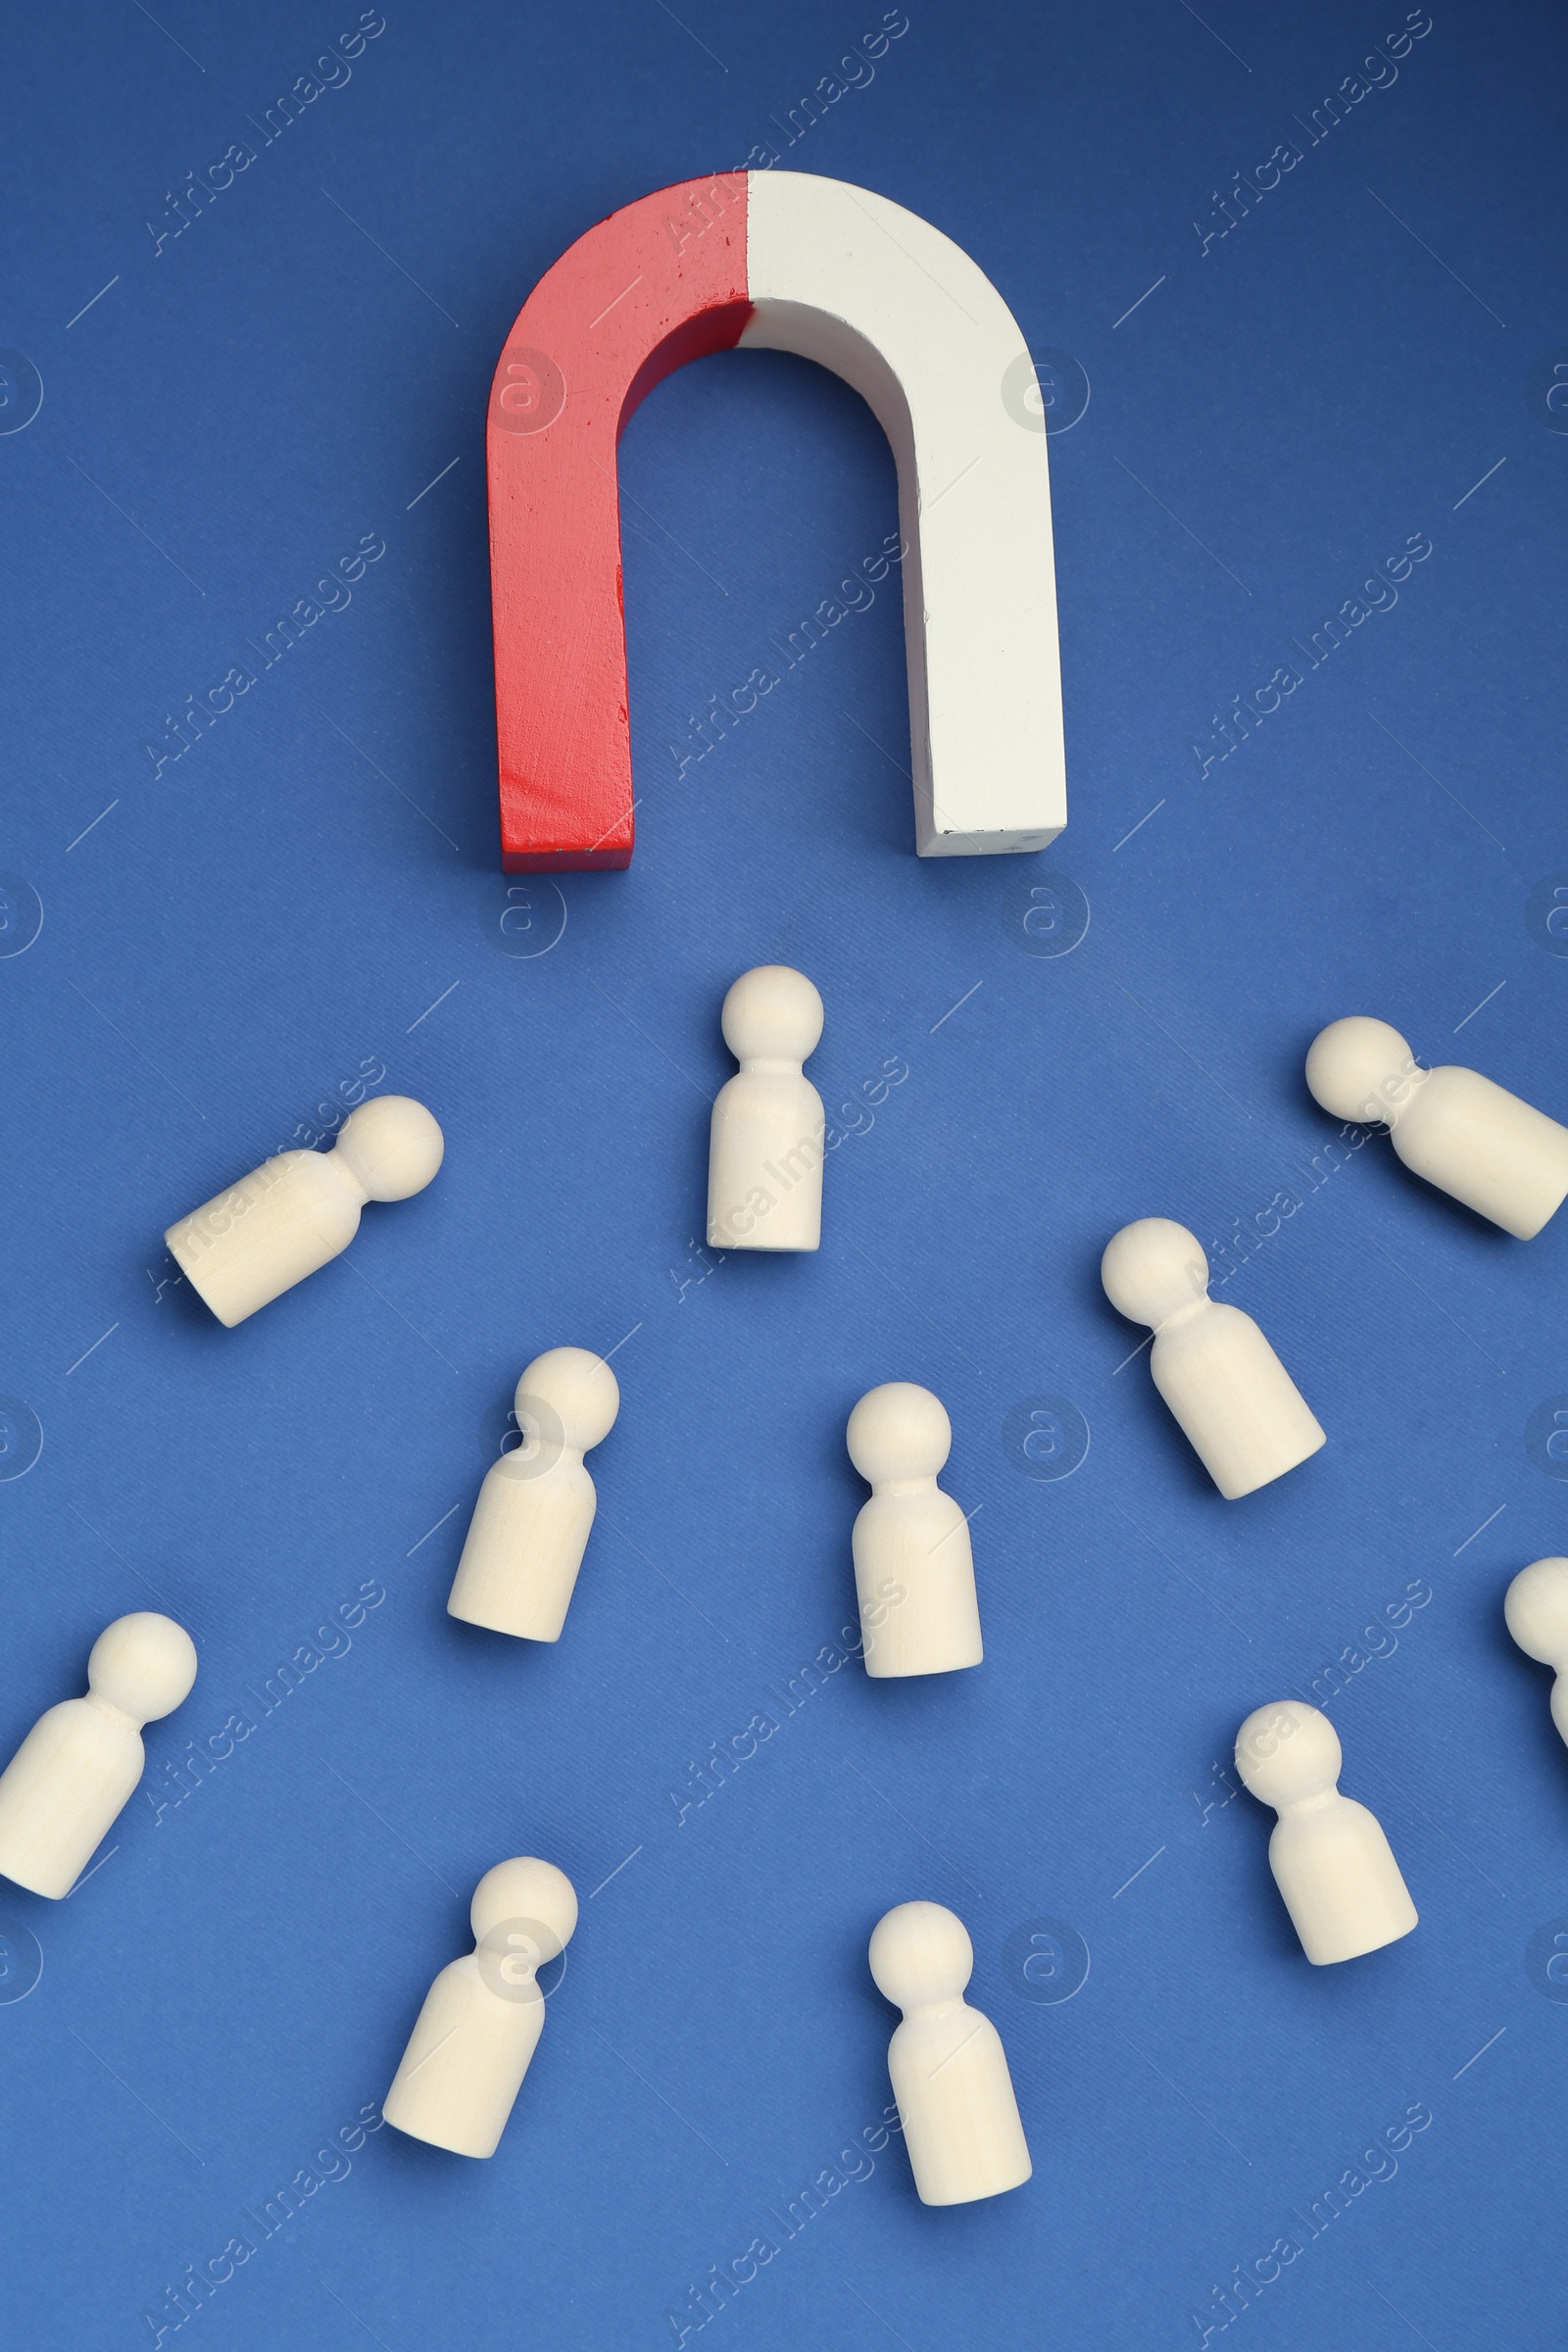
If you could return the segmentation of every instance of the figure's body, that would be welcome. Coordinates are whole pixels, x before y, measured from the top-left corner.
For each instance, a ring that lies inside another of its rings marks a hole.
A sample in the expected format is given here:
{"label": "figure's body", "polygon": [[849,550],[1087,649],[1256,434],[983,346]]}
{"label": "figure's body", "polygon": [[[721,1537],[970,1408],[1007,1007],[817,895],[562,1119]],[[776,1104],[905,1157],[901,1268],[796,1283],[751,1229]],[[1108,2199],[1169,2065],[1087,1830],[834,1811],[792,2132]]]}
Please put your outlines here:
{"label": "figure's body", "polygon": [[462,1620],[520,1638],[554,1642],[561,1635],[596,1511],[596,1490],[582,1454],[605,1438],[618,1413],[618,1387],[607,1361],[586,1349],[561,1347],[534,1358],[521,1375],[515,1394],[515,1413],[523,1443],[495,1461],[484,1478],[449,1597],[448,1612]]}
{"label": "figure's body", "polygon": [[1156,1387],[1226,1499],[1239,1499],[1304,1461],[1325,1443],[1325,1434],[1255,1321],[1242,1310],[1207,1298],[1208,1262],[1195,1236],[1170,1219],[1147,1217],[1121,1229],[1106,1248],[1102,1264],[1102,1285],[1113,1305],[1130,1318],[1154,1327],[1150,1368]]}
{"label": "figure's body", "polygon": [[1348,1122],[1384,1121],[1390,1128],[1395,1152],[1413,1172],[1518,1238],[1534,1238],[1568,1197],[1568,1129],[1482,1074],[1456,1064],[1421,1069],[1404,1038],[1391,1024],[1366,1016],[1349,1016],[1330,1024],[1315,1039],[1306,1060],[1307,1087],[1322,1107]]}
{"label": "figure's body", "polygon": [[383,2105],[383,2120],[409,2134],[459,2154],[481,2158],[494,2154],[543,2030],[545,1997],[537,1983],[537,1969],[560,1955],[577,1924],[577,1903],[570,1883],[557,1867],[536,1858],[517,1858],[496,1865],[478,1884],[469,1912],[476,1949],[444,1967],[430,1987]]}
{"label": "figure's body", "polygon": [[193,1287],[223,1324],[232,1327],[341,1253],[356,1234],[366,1200],[400,1200],[425,1188],[440,1167],[445,1141],[431,1112],[408,1097],[384,1096],[368,1100],[349,1116],[330,1151],[286,1151],[167,1230],[165,1241]]}
{"label": "figure's body", "polygon": [[51,1706],[32,1728],[0,1778],[0,1873],[34,1892],[57,1899],[69,1894],[141,1779],[146,1761],[140,1727],[172,1711],[190,1691],[197,1669],[196,1651],[188,1634],[173,1621],[157,1612],[136,1612],[113,1622],[94,1643],[88,1662],[88,1693]]}
{"label": "figure's body", "polygon": [[915,1901],[897,1906],[881,1918],[868,1948],[871,1973],[882,1994],[906,2012],[889,2047],[890,2076],[918,2195],[928,2205],[954,2205],[1003,2193],[1030,2179],[1032,2167],[1002,2040],[991,2021],[962,1998],[973,1965],[972,1945],[961,1920],[935,1902]]}
{"label": "figure's body", "polygon": [[724,1039],[742,1066],[715,1098],[711,1113],[707,1244],[717,1250],[814,1250],[819,1247],[825,1116],[820,1097],[801,1067],[821,1038],[823,1004],[811,981],[788,966],[762,966],[743,974],[728,991],[721,1014]]}
{"label": "figure's body", "polygon": [[1550,1704],[1553,1722],[1561,1738],[1568,1743],[1568,1558],[1548,1556],[1530,1564],[1512,1580],[1505,1598],[1505,1618],[1511,1638],[1526,1654],[1555,1670]]}
{"label": "figure's body", "polygon": [[934,1394],[912,1383],[895,1382],[870,1390],[850,1416],[846,1441],[855,1467],[874,1490],[854,1523],[853,1548],[865,1669],[874,1678],[948,1672],[981,1663],[983,1650],[969,1530],[960,1506],[935,1483],[952,1446],[952,1428],[946,1410]]}
{"label": "figure's body", "polygon": [[1382,1827],[1367,1807],[1340,1793],[1337,1784],[1343,1761],[1339,1739],[1329,1718],[1303,1701],[1287,1700],[1255,1710],[1241,1727],[1236,1743],[1237,1770],[1250,1792],[1279,1813],[1268,1846],[1271,1869],[1308,1960],[1319,1966],[1366,1954],[1405,1936],[1418,1924],[1418,1916]]}

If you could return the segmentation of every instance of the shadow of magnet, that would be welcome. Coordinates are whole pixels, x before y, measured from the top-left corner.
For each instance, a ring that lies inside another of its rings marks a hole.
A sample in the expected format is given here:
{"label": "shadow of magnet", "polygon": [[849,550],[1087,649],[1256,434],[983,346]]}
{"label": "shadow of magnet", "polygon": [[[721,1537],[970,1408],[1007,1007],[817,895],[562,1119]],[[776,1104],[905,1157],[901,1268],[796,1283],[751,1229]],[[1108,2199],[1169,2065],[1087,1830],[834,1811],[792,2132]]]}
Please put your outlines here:
{"label": "shadow of magnet", "polygon": [[1055,838],[1066,816],[1048,446],[1027,344],[1005,304],[974,261],[927,221],[872,192],[823,177],[775,171],[726,173],[662,189],[622,209],[580,237],[539,282],[510,332],[491,389],[487,439],[503,866],[512,873],[626,866],[634,838],[615,446],[624,423],[654,384],[686,361],[737,345],[788,350],[830,368],[864,397],[888,436],[898,467],[916,845],[921,857],[1034,852]]}

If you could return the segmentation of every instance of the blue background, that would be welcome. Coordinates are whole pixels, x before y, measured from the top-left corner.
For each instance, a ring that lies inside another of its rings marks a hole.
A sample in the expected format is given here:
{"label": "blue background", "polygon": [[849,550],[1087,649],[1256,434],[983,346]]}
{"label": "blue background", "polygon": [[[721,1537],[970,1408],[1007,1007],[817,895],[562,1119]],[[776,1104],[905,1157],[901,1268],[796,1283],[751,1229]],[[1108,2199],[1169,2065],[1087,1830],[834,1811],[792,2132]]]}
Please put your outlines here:
{"label": "blue background", "polygon": [[[17,2343],[175,2341],[170,2288],[385,2089],[429,1978],[463,1948],[472,1884],[504,1854],[549,1855],[578,1886],[583,1918],[503,2149],[477,2166],[380,2131],[212,2296],[201,2338],[220,2348],[648,2345],[883,2110],[890,2028],[863,1955],[883,1908],[930,1895],[966,1918],[1036,2157],[1028,2187],[973,2209],[923,2210],[895,2138],[689,2344],[1194,2344],[1191,2318],[1417,2101],[1433,2122],[1231,2325],[1257,2352],[1560,2341],[1565,2008],[1544,1958],[1568,1904],[1568,1760],[1499,1609],[1511,1574],[1564,1544],[1562,1473],[1531,1417],[1567,1390],[1568,1217],[1517,1245],[1416,1183],[1375,1139],[1329,1175],[1300,1062],[1323,1021],[1364,1009],[1561,1113],[1566,963],[1544,911],[1562,867],[1564,420],[1544,400],[1562,316],[1561,19],[1545,7],[1445,5],[1385,85],[1313,144],[1305,122],[1404,8],[928,7],[784,158],[876,189],[937,221],[993,275],[1035,348],[1072,355],[1092,398],[1052,448],[1072,822],[1038,860],[915,860],[897,576],[699,764],[668,749],[896,525],[892,462],[858,400],[805,362],[737,352],[683,370],[638,413],[621,452],[639,842],[630,871],[515,888],[498,874],[482,425],[495,354],[535,277],[596,218],[658,185],[743,162],[882,14],[876,6],[407,9],[270,145],[254,125],[359,12],[161,5],[9,15],[3,341],[42,378],[42,410],[0,444],[6,906],[0,1034],[7,1115],[2,1388],[13,1479],[0,1485],[7,1752],[122,1610],[166,1606],[200,1644],[193,1696],[148,1736],[150,1789],[368,1579],[386,1598],[179,1806],[131,1801],[97,1871],[61,1906],[0,1888],[5,1920],[0,2013],[5,2295]],[[786,1717],[781,1690],[851,1620],[849,1406],[889,1377],[934,1386],[956,1426],[947,1482],[972,1522],[989,1656],[973,1675],[877,1688],[852,1663]],[[368,1215],[350,1255],[234,1333],[172,1282],[162,1228],[312,1124],[368,1060],[440,1116],[448,1160],[425,1196]],[[1222,1292],[1257,1315],[1330,1434],[1309,1466],[1237,1505],[1208,1487],[1097,1284],[1107,1235],[1157,1211],[1213,1240],[1273,1225]],[[1210,1774],[1249,1708],[1313,1682],[1415,1581],[1433,1597],[1335,1699],[1348,1788],[1380,1812],[1423,1916],[1413,1937],[1343,1970],[1305,1965],[1266,1870],[1267,1814]],[[828,1005],[813,1075],[836,1114],[894,1056],[909,1071],[831,1156],[819,1256],[713,1264],[700,1254],[709,1099],[727,1073],[717,1006],[741,968],[778,958],[810,972]],[[622,1417],[592,1462],[602,1508],[563,1642],[536,1648],[455,1627],[443,1609],[467,1512],[529,1356],[564,1341],[617,1351]],[[1192,747],[1414,532],[1433,555],[1237,752],[1202,776]],[[387,552],[177,763],[143,748],[367,532]],[[780,1728],[706,1805],[676,1819],[690,1765],[770,1706]],[[1020,1439],[1048,1396],[1092,1433],[1071,1476],[1044,1477]],[[257,160],[176,238],[165,195],[241,139]],[[1293,139],[1302,159],[1223,240],[1212,195]]]}

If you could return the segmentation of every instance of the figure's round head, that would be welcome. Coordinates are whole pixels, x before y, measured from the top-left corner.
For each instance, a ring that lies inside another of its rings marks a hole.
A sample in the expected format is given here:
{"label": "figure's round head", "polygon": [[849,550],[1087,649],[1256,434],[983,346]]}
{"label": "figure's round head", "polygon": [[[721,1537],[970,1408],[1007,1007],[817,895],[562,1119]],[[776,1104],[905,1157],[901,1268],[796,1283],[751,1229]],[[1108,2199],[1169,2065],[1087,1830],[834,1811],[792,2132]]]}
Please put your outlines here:
{"label": "figure's round head", "polygon": [[1276,1810],[1335,1787],[1343,1762],[1340,1740],[1331,1722],[1321,1711],[1301,1701],[1289,1699],[1254,1709],[1237,1735],[1235,1756],[1238,1772],[1250,1792]]}
{"label": "figure's round head", "polygon": [[406,1096],[390,1095],[371,1098],[360,1105],[345,1123],[334,1149],[357,1178],[367,1198],[385,1202],[406,1199],[424,1189],[438,1171],[444,1155],[444,1137],[436,1119],[423,1105]]}
{"label": "figure's round head", "polygon": [[1121,1229],[1108,1244],[1102,1255],[1101,1271],[1104,1293],[1119,1312],[1136,1321],[1155,1327],[1204,1296],[1209,1278],[1208,1260],[1192,1232],[1171,1219],[1152,1217],[1135,1221]]}
{"label": "figure's round head", "polygon": [[948,1458],[952,1442],[951,1420],[940,1399],[927,1389],[909,1382],[890,1382],[875,1388],[862,1396],[852,1411],[847,1428],[848,1451],[858,1474],[874,1486],[883,1482],[935,1477]]}
{"label": "figure's round head", "polygon": [[735,981],[725,997],[721,1016],[722,1036],[738,1060],[763,1059],[802,1062],[814,1051],[823,1030],[824,1006],[817,989],[805,975],[788,966],[770,965],[752,968]]}
{"label": "figure's round head", "polygon": [[1349,1016],[1333,1022],[1319,1033],[1308,1052],[1304,1070],[1308,1089],[1321,1107],[1346,1122],[1386,1121],[1392,1126],[1414,1079],[1421,1075],[1406,1040],[1391,1024],[1368,1016]]}
{"label": "figure's round head", "polygon": [[1539,1559],[1518,1573],[1508,1588],[1504,1604],[1506,1625],[1514,1642],[1528,1656],[1560,1669],[1568,1665],[1568,1558],[1554,1556]]}
{"label": "figure's round head", "polygon": [[581,1452],[600,1444],[615,1421],[619,1406],[618,1385],[608,1361],[590,1350],[564,1346],[544,1352],[528,1364],[515,1387],[514,1411],[525,1445],[539,1444],[548,1448],[563,1444]]}
{"label": "figure's round head", "polygon": [[197,1653],[188,1632],[162,1613],[141,1611],[122,1616],[102,1632],[89,1654],[87,1673],[90,1690],[140,1724],[166,1717],[187,1697],[197,1676]]}
{"label": "figure's round head", "polygon": [[873,1932],[868,1954],[872,1977],[884,1996],[906,2011],[960,1996],[973,1971],[973,1946],[963,1923],[951,1910],[930,1901],[916,1900],[901,1904],[884,1915]]}
{"label": "figure's round head", "polygon": [[470,1921],[476,1944],[513,1961],[519,1974],[559,1957],[578,1924],[578,1907],[574,1889],[564,1872],[544,1859],[519,1857],[503,1861],[486,1873],[476,1887],[470,1908]]}

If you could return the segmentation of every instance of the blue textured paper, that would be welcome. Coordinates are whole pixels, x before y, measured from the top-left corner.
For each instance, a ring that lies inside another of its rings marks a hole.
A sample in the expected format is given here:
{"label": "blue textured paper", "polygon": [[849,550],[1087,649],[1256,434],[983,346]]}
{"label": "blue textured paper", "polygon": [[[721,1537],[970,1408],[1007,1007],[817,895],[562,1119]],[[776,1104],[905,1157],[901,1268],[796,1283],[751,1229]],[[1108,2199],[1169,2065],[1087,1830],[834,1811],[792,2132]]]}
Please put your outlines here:
{"label": "blue textured paper", "polygon": [[[1299,1073],[1317,1027],[1361,1009],[1563,1114],[1568,883],[1561,664],[1568,332],[1562,310],[1561,17],[1544,6],[1349,7],[925,8],[826,7],[402,8],[358,48],[354,6],[10,12],[0,476],[6,531],[0,1059],[7,1107],[0,1432],[5,1753],[122,1610],[164,1606],[193,1631],[202,1667],[94,1875],[59,1906],[0,1887],[6,2340],[92,2345],[222,2347],[844,2347],[1251,2345],[1259,2352],[1557,2342],[1568,2005],[1568,1760],[1499,1605],[1519,1565],[1568,1545],[1568,1222],[1522,1246],[1480,1224],[1316,1112]],[[498,869],[482,424],[494,356],[534,279],[596,218],[652,187],[764,157],[870,186],[936,221],[995,278],[1041,360],[1052,444],[1071,824],[1038,859],[915,860],[896,573],[700,760],[693,726],[895,529],[892,461],[858,398],[805,362],[739,352],[686,368],[638,413],[621,451],[638,845],[629,872],[512,886]],[[489,1864],[522,1851],[568,1871],[583,1912],[513,2126],[488,2165],[360,2132]],[[172,1279],[162,1229],[272,1151],[320,1131],[366,1079],[431,1103],[449,1153],[426,1195],[368,1213],[348,1257],[232,1333]],[[919,1895],[963,1914],[1035,2152],[1030,2185],[973,2209],[922,2209],[883,2117],[890,2012],[863,1962],[880,1912]],[[1210,1489],[1097,1282],[1105,1238],[1147,1212],[1192,1224],[1330,1433],[1310,1465],[1237,1505]],[[853,1618],[848,1408],[889,1377],[935,1387],[956,1427],[947,1483],[971,1519],[989,1655],[978,1673],[876,1687],[833,1646]],[[564,1342],[617,1351],[622,1418],[593,1461],[602,1511],[560,1646],[513,1644],[443,1614],[467,1512],[529,1356]],[[814,1075],[839,1125],[817,1257],[714,1263],[697,1247],[724,988],[760,960],[804,967],[828,1005]],[[1383,1818],[1423,1917],[1409,1940],[1341,1970],[1304,1964],[1266,1870],[1268,1817],[1218,1771],[1246,1711],[1290,1690],[1332,1696],[1349,1789]],[[351,592],[269,662],[266,635],[346,559]],[[254,679],[177,760],[172,719]]]}

